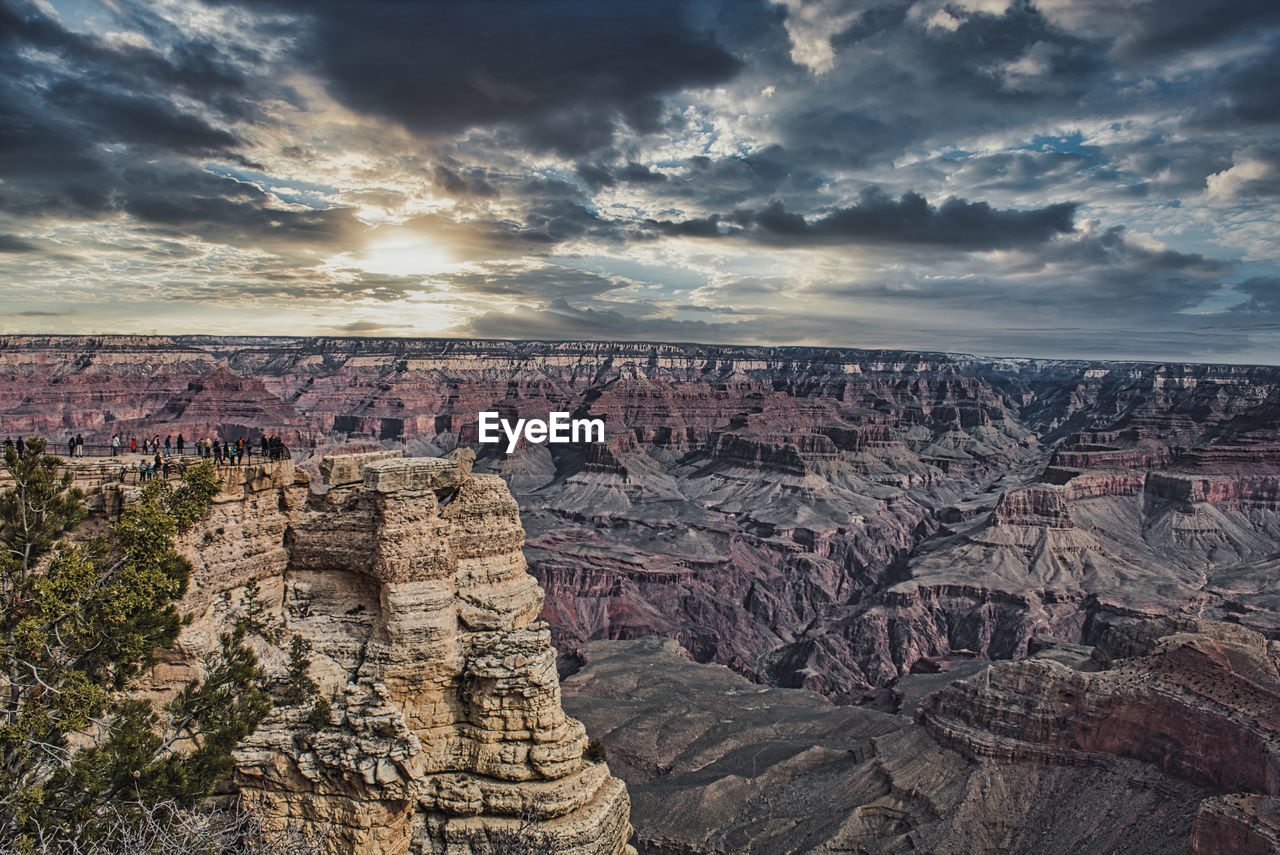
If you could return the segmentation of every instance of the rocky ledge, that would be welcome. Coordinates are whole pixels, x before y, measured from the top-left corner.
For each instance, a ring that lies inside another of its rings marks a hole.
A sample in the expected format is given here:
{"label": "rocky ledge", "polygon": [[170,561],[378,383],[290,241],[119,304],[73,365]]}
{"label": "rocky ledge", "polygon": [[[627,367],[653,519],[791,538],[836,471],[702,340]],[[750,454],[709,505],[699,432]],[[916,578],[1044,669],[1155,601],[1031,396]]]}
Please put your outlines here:
{"label": "rocky ledge", "polygon": [[478,855],[495,851],[495,839],[513,830],[571,855],[621,855],[631,850],[628,792],[602,761],[588,758],[585,727],[564,714],[549,629],[539,620],[544,594],[526,569],[518,507],[500,477],[471,473],[474,452],[459,449],[446,459],[356,455],[322,461],[328,492],[310,491],[308,477],[286,460],[225,484],[206,526],[185,547],[196,569],[184,607],[196,616],[171,657],[153,672],[151,688],[159,695],[172,690],[255,593],[266,631],[255,642],[269,675],[283,678],[293,637],[310,642],[311,674],[331,712],[320,721],[309,703],[291,705],[278,696],[275,711],[239,751],[235,783],[242,796],[263,805],[271,824],[304,828],[329,824],[343,852]]}

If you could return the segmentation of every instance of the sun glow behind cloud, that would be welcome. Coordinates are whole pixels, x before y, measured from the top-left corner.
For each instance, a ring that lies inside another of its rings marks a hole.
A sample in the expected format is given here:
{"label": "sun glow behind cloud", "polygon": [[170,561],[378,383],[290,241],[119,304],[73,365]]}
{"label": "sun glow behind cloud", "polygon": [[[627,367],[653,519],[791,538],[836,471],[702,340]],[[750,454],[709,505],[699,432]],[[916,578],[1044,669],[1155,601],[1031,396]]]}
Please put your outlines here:
{"label": "sun glow behind cloud", "polygon": [[386,276],[430,276],[448,272],[455,268],[455,262],[448,250],[435,241],[416,235],[401,235],[374,240],[367,248],[355,252],[343,253],[331,259],[329,265],[336,267],[343,267]]}

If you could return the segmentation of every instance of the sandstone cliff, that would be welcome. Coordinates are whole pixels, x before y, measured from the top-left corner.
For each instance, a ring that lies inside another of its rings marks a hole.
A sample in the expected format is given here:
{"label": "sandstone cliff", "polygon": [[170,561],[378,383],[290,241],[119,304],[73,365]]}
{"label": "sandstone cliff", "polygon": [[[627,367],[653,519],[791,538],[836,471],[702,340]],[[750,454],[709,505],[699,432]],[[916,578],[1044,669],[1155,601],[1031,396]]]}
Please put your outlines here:
{"label": "sandstone cliff", "polygon": [[207,523],[185,545],[196,569],[183,607],[197,618],[152,676],[152,688],[160,693],[177,686],[231,618],[244,613],[246,588],[255,584],[270,632],[255,642],[269,672],[282,676],[289,644],[295,635],[311,642],[312,675],[332,709],[327,722],[310,721],[309,706],[281,703],[240,750],[235,785],[245,797],[263,804],[272,823],[302,827],[333,824],[337,852],[483,855],[498,832],[519,828],[572,855],[619,855],[629,851],[628,793],[603,762],[587,760],[585,728],[564,714],[549,629],[539,619],[543,591],[526,572],[518,507],[500,478],[470,472],[474,453],[460,450],[449,457],[405,459],[383,453],[326,460],[322,466],[330,489],[322,496],[309,490],[308,478],[289,461],[231,470]]}

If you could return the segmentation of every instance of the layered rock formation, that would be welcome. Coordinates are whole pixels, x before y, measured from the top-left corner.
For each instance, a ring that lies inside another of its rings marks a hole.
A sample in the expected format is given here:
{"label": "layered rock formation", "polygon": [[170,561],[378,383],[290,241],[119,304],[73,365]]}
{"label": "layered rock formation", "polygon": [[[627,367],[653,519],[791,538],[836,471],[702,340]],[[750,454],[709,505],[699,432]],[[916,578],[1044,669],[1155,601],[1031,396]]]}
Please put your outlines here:
{"label": "layered rock formation", "polygon": [[672,641],[594,642],[583,647],[579,671],[563,682],[568,708],[604,737],[614,768],[629,782],[639,849],[653,855],[737,852],[855,852],[1178,853],[1226,855],[1275,852],[1280,836],[1280,718],[1280,645],[1238,626],[1203,620],[1116,618],[1098,630],[1098,647],[1072,645],[1042,636],[1032,642],[1028,659],[1015,663],[956,662],[950,674],[908,675],[883,692],[881,710],[835,705],[816,693],[778,690],[751,684],[722,668],[696,664]]}
{"label": "layered rock formation", "polygon": [[[1194,835],[1205,838],[1228,826],[1242,839],[1256,830],[1242,815],[1251,807],[1238,798],[1209,815],[1211,790],[1134,759],[1116,758],[1107,765],[1067,766],[981,757],[974,759],[940,745],[910,719],[916,704],[905,702],[899,715],[835,704],[816,693],[754,685],[723,667],[693,663],[670,639],[584,644],[582,669],[564,681],[565,706],[605,740],[612,767],[629,782],[638,849],[647,855],[723,855],[727,853],[888,853],[1076,855],[1124,852],[1128,855],[1182,855]],[[906,677],[899,683],[906,697],[935,686],[946,674]]]}
{"label": "layered rock formation", "polygon": [[151,677],[151,689],[161,695],[181,685],[227,623],[245,612],[247,590],[259,591],[259,621],[268,627],[255,642],[267,672],[283,678],[293,637],[310,642],[311,674],[331,711],[319,722],[309,706],[277,701],[276,710],[240,749],[235,785],[244,797],[262,804],[270,823],[304,828],[329,823],[342,852],[482,855],[505,833],[518,832],[573,855],[620,855],[629,850],[628,797],[604,763],[587,759],[585,728],[563,712],[550,632],[539,619],[543,592],[525,571],[518,505],[499,477],[472,473],[473,452],[461,449],[447,458],[402,458],[381,453],[323,461],[329,489],[322,495],[309,490],[308,477],[288,461],[223,471],[229,477],[207,521],[184,546],[196,569],[183,608],[197,617]]}
{"label": "layered rock formation", "polygon": [[1190,852],[1274,852],[1280,836],[1280,656],[1280,645],[1244,628],[1209,620],[1121,621],[1106,627],[1089,659],[1068,665],[1046,657],[995,666],[926,698],[916,718],[938,741],[967,755],[1048,766],[1115,768],[1124,757],[1154,765],[1165,773],[1224,794],[1204,802],[1197,813]]}
{"label": "layered rock formation", "polygon": [[1078,639],[1101,613],[1157,615],[1199,611],[1280,635],[1280,595],[1269,582],[1280,548],[1276,503],[1280,472],[1280,368],[1045,361],[840,349],[368,339],[0,338],[0,432],[40,430],[54,437],[83,424],[92,437],[109,436],[113,420],[175,425],[174,414],[225,409],[273,423],[260,428],[288,434],[299,458],[309,443],[379,442],[408,454],[437,455],[474,440],[477,412],[494,409],[509,417],[543,417],[553,409],[606,420],[607,443],[578,446],[521,445],[512,455],[484,446],[476,470],[502,475],[523,509],[531,571],[551,595],[544,614],[558,646],[568,652],[587,640],[661,634],[677,639],[700,660],[724,663],[754,680],[813,689],[849,701],[910,671],[915,663],[952,656],[1019,657],[1037,632]]}
{"label": "layered rock formation", "polygon": [[[350,845],[457,852],[526,814],[525,794],[537,790],[545,815],[531,817],[587,847],[621,845],[622,802],[602,765],[582,762],[581,730],[558,714],[550,642],[587,667],[569,683],[604,705],[587,711],[636,789],[641,842],[654,852],[799,851],[1268,852],[1277,833],[1270,690],[1280,613],[1280,368],[997,360],[943,354],[642,344],[280,339],[30,339],[0,338],[0,433],[107,436],[119,425],[176,425],[189,416],[288,434],[303,467],[328,481],[310,490],[290,464],[252,469],[218,501],[208,540],[189,545],[199,571],[187,605],[200,616],[156,681],[174,685],[255,583],[283,628],[313,640],[313,670],[334,710],[328,726],[308,731],[306,709],[281,709],[245,757],[242,786],[271,802],[279,822],[336,816]],[[557,409],[607,421],[605,444],[483,449],[472,476],[463,462],[423,462],[474,440],[477,412],[537,418]],[[606,669],[598,641],[656,634],[676,640],[698,662],[720,662],[759,684],[811,688],[836,701],[903,705],[992,659],[1031,659],[942,692],[924,725],[747,684],[733,675],[632,645]],[[342,448],[387,447],[381,459],[305,460],[308,439]],[[549,594],[544,604],[521,566],[511,494],[521,505],[531,571]],[[128,498],[128,489],[105,484],[93,499],[108,510]],[[110,466],[83,460],[85,479],[109,482]],[[282,674],[284,651],[262,644],[263,661]],[[1044,644],[1046,633],[1086,648]],[[415,671],[405,655],[440,664]]]}

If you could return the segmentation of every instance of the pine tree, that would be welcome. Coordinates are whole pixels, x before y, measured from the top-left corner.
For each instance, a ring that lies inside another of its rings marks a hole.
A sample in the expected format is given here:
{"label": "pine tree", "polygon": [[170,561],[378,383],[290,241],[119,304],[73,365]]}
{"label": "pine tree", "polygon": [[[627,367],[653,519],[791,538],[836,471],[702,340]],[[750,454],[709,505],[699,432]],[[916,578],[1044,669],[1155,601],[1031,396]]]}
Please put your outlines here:
{"label": "pine tree", "polygon": [[15,485],[0,494],[0,790],[0,847],[59,833],[85,838],[101,832],[103,818],[133,806],[168,801],[184,808],[194,804],[232,769],[231,751],[268,714],[271,704],[257,659],[244,644],[245,626],[223,636],[219,652],[205,659],[203,678],[192,681],[159,712],[150,703],[128,696],[132,680],[155,662],[156,651],[173,645],[184,623],[175,606],[186,590],[191,567],[174,549],[175,537],[190,529],[204,514],[220,487],[212,465],[205,463],[187,472],[177,488],[162,480],[145,484],[139,500],[127,506],[107,536],[75,544],[67,537],[87,515],[80,494],[56,457],[44,454],[44,441],[33,437],[24,456],[7,448],[4,463]]}
{"label": "pine tree", "polygon": [[284,703],[290,705],[302,705],[318,694],[318,686],[310,676],[309,670],[311,662],[308,656],[311,650],[311,643],[301,636],[295,635],[291,639],[289,675],[283,698]]}

